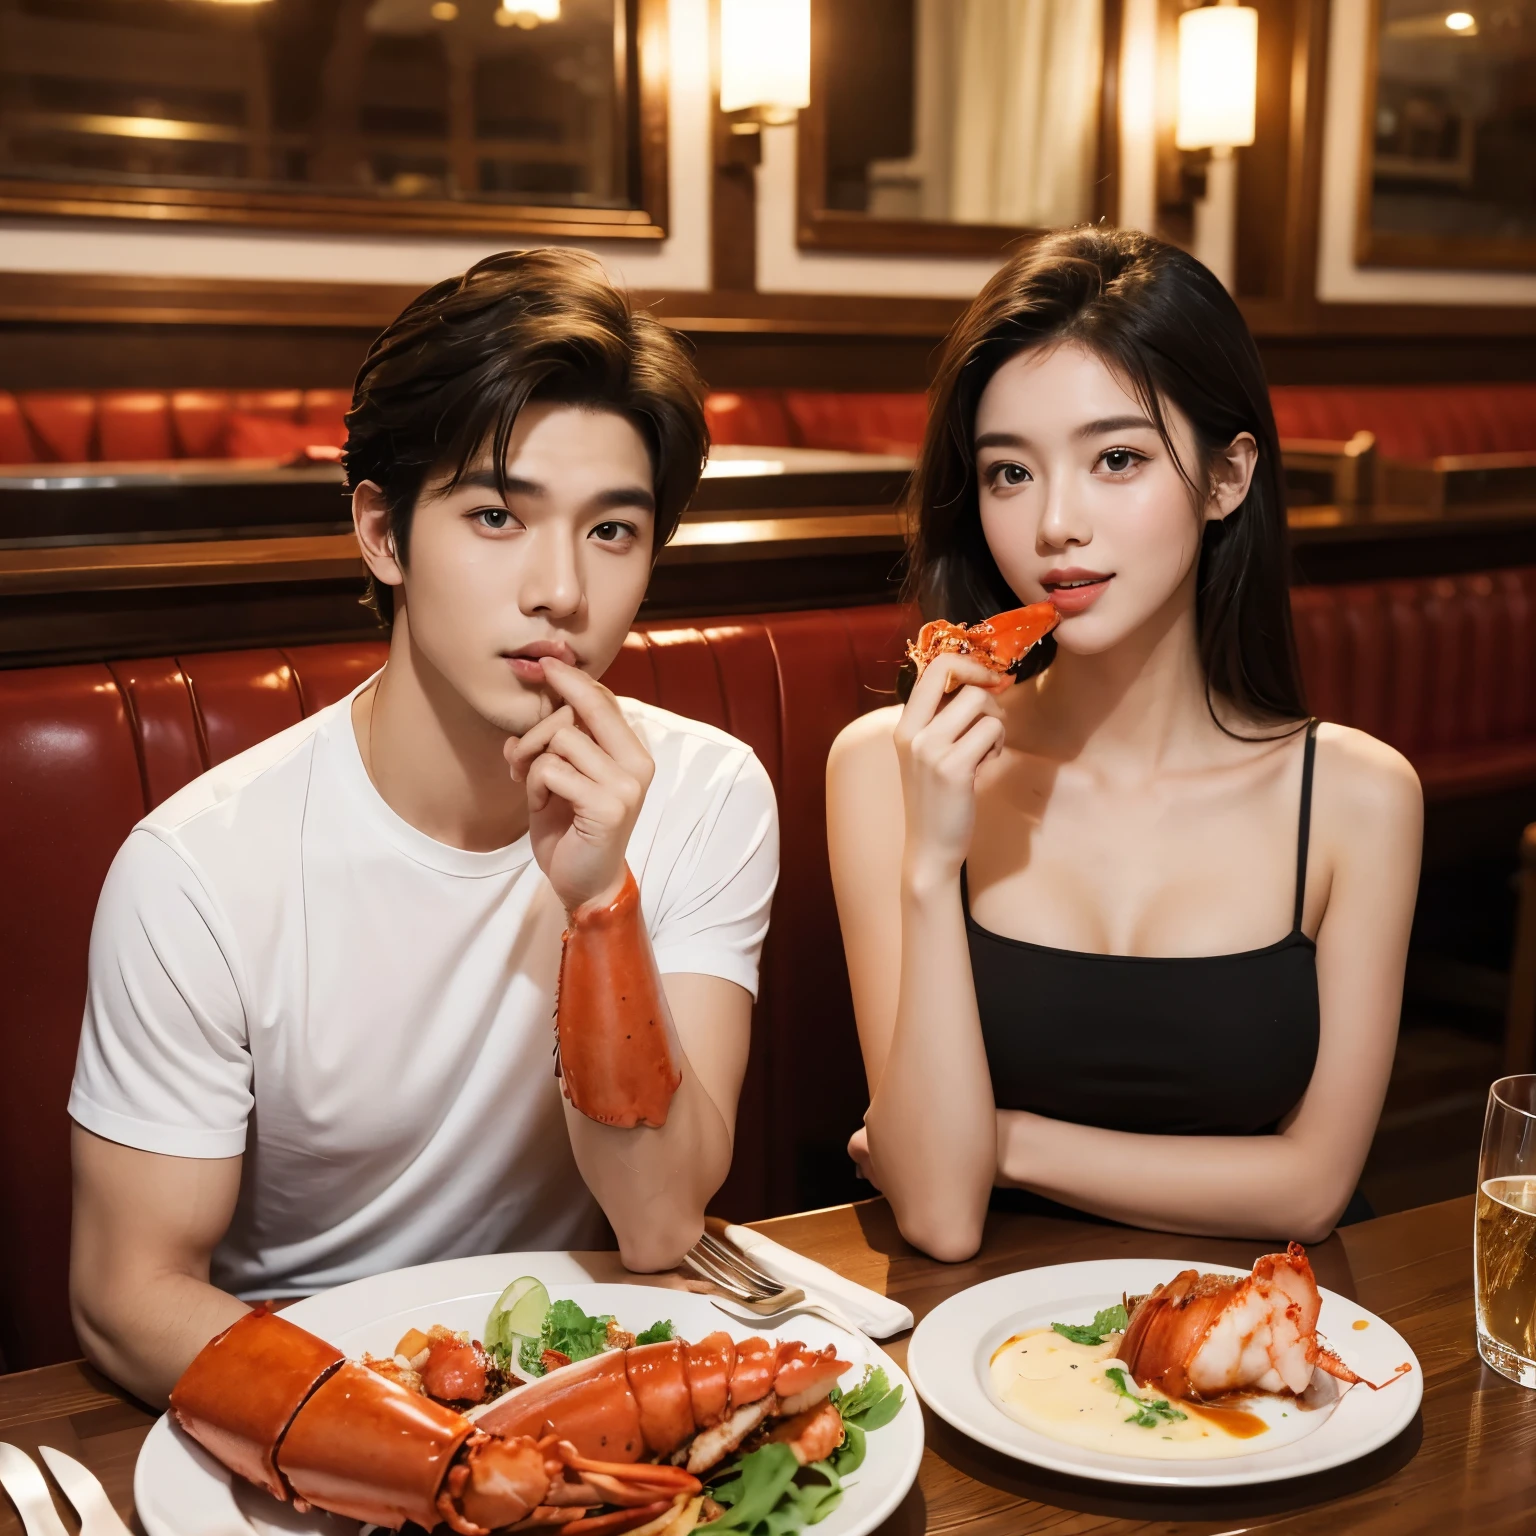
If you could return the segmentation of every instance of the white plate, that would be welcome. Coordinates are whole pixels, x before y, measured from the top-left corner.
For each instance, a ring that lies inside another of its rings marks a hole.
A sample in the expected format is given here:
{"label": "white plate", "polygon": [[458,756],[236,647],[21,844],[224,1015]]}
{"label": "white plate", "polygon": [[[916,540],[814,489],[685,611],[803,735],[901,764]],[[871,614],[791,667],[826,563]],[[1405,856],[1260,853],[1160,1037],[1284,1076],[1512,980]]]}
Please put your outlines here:
{"label": "white plate", "polygon": [[1395,1438],[1413,1419],[1422,1398],[1422,1371],[1410,1347],[1391,1326],[1344,1297],[1323,1288],[1319,1332],[1357,1374],[1380,1383],[1407,1361],[1411,1371],[1378,1392],[1362,1385],[1334,1394],[1325,1407],[1281,1421],[1264,1407],[1259,1410],[1285,1438],[1281,1444],[1264,1436],[1265,1450],[1214,1461],[1167,1461],[1126,1457],[1085,1449],[1046,1436],[1008,1417],[991,1392],[989,1364],[993,1351],[1013,1334],[1059,1322],[1081,1323],[1127,1295],[1146,1294],[1185,1268],[1240,1276],[1243,1272],[1188,1261],[1119,1259],[1058,1265],[1022,1271],[971,1287],[946,1300],[923,1319],[910,1340],[906,1364],[920,1396],[936,1414],[967,1436],[1014,1458],[1069,1475],[1111,1482],[1166,1487],[1220,1487],[1278,1481],[1316,1473],[1354,1460]]}
{"label": "white plate", "polygon": [[[593,1283],[613,1269],[562,1252],[473,1257],[400,1270],[351,1283],[295,1304],[282,1314],[353,1356],[388,1353],[407,1328],[438,1323],[479,1337],[491,1305],[510,1280],[527,1273],[542,1279],[554,1298],[572,1298],[591,1314],[612,1313],[622,1326],[638,1330],[663,1317],[671,1318],[682,1335],[695,1339],[720,1328],[739,1339],[755,1333],[801,1340],[816,1349],[831,1342],[853,1366],[842,1385],[856,1384],[867,1364],[883,1366],[892,1383],[903,1385],[907,1404],[889,1425],[869,1435],[867,1460],[847,1481],[841,1506],[815,1529],[819,1536],[864,1536],[895,1510],[916,1477],[923,1446],[922,1418],[904,1372],[874,1343],[807,1314],[795,1314],[773,1329],[751,1328],[730,1319],[699,1294],[655,1285]],[[327,1516],[299,1516],[258,1488],[237,1479],[163,1416],[147,1436],[136,1466],[134,1492],[138,1515],[149,1536],[263,1536],[357,1532],[357,1523]]]}

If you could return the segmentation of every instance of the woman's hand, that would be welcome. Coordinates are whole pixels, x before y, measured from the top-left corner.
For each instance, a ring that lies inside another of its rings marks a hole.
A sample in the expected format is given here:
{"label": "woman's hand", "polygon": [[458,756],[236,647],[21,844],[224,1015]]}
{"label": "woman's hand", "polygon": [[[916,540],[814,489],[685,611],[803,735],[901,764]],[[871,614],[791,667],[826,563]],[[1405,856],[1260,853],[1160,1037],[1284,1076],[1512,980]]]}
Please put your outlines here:
{"label": "woman's hand", "polygon": [[521,738],[509,738],[505,752],[513,780],[526,782],[534,857],[569,912],[586,905],[605,906],[615,900],[623,886],[627,845],[655,769],[648,751],[630,727],[612,693],[577,668],[548,656],[541,660],[550,689],[566,701]]}
{"label": "woman's hand", "polygon": [[1001,755],[1005,732],[1000,692],[1013,684],[971,657],[947,653],[934,660],[917,680],[893,735],[900,768],[905,818],[904,880],[923,882],[956,879],[969,850],[974,827],[976,778],[983,764]]}

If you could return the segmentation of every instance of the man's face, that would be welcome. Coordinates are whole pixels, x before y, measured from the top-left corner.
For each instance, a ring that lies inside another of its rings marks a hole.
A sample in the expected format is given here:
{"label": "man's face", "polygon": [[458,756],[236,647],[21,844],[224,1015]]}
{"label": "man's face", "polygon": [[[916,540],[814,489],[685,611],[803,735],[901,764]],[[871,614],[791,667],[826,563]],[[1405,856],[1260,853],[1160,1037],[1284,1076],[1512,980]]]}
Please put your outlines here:
{"label": "man's face", "polygon": [[453,489],[445,489],[446,476],[427,483],[413,513],[403,588],[396,587],[396,623],[405,622],[415,650],[482,717],[509,735],[522,735],[554,705],[535,657],[551,654],[599,678],[617,654],[643,597],[651,570],[654,529],[653,471],[645,440],[625,416],[601,409],[535,403],[520,411],[507,450],[504,500],[497,490],[488,447]]}

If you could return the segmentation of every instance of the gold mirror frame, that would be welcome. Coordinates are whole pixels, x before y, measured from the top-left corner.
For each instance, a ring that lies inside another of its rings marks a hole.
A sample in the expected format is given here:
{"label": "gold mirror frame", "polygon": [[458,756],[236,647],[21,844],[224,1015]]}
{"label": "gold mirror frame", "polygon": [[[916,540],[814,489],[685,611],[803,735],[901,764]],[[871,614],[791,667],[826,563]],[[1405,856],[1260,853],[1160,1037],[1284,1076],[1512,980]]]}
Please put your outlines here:
{"label": "gold mirror frame", "polygon": [[345,195],[126,185],[0,176],[0,215],[103,218],[325,232],[502,235],[574,239],[663,239],[668,225],[668,45],[667,0],[621,0],[616,8],[615,64],[620,110],[628,116],[629,139],[627,184],[632,206],[625,208],[587,208],[549,204],[481,203],[459,200],[390,201]]}
{"label": "gold mirror frame", "polygon": [[[825,88],[827,8],[837,0],[813,0],[811,103],[799,113],[797,161],[797,245],[803,249],[845,252],[989,257],[998,255],[1013,243],[1044,232],[1024,226],[959,223],[936,220],[882,218],[826,208],[826,145]],[[1096,220],[1118,221],[1118,82],[1121,42],[1122,0],[1103,0],[1103,60],[1098,117],[1099,126],[1093,213]]]}

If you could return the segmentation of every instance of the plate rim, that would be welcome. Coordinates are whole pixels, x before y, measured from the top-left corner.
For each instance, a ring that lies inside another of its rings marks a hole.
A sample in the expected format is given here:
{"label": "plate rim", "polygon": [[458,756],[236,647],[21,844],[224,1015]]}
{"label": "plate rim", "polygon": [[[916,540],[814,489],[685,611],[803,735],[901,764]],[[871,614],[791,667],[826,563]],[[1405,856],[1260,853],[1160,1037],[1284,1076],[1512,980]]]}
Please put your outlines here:
{"label": "plate rim", "polygon": [[[1187,1489],[1224,1488],[1290,1481],[1324,1472],[1359,1459],[1390,1443],[1406,1430],[1420,1409],[1424,1386],[1422,1365],[1411,1345],[1390,1323],[1359,1303],[1319,1285],[1320,1295],[1351,1307],[1401,1343],[1413,1368],[1403,1383],[1406,1407],[1389,1416],[1381,1429],[1371,1431],[1359,1442],[1325,1453],[1302,1469],[1254,1468],[1254,1457],[1240,1457],[1202,1462],[1143,1462],[1139,1464],[1171,1470],[1139,1471],[1135,1458],[1124,1458],[1126,1467],[1087,1468],[1071,1460],[1072,1447],[1018,1424],[1020,1433],[1032,1434],[1046,1446],[1062,1449],[1034,1451],[963,1420],[925,1385],[922,1363],[924,1328],[959,1302],[991,1287],[1001,1289],[1022,1276],[1099,1266],[1154,1263],[1174,1271],[1190,1268],[1242,1278],[1252,1272],[1230,1265],[1126,1255],[1109,1259],[1093,1259],[1026,1267],[963,1288],[939,1303],[919,1321],[908,1342],[907,1372],[922,1403],[955,1431],[1011,1459],[1084,1481],[1134,1486]],[[929,1329],[927,1347],[931,1348],[936,1329]],[[1198,1475],[1173,1469],[1199,1467]]]}
{"label": "plate rim", "polygon": [[[874,1501],[844,1536],[866,1536],[891,1517],[917,1481],[927,1443],[918,1391],[909,1373],[873,1338],[818,1317],[817,1325],[851,1337],[863,1349],[867,1362],[885,1368],[893,1385],[904,1387],[907,1427],[904,1433],[913,1442],[907,1460],[896,1475],[879,1484],[865,1483]],[[169,1453],[170,1445],[185,1453],[195,1442],[187,1442],[166,1411],[155,1420],[135,1459],[133,1487],[135,1509],[148,1536],[183,1536],[178,1528],[149,1513],[155,1489],[146,1500],[140,1483],[150,1475],[149,1463],[156,1456]],[[308,1302],[328,1300],[355,1288],[377,1289],[376,1283],[428,1269],[443,1271],[445,1281],[456,1267],[504,1259],[517,1263],[527,1260],[557,1260],[563,1264],[574,1264],[573,1251],[544,1251],[495,1255],[474,1255],[385,1271],[316,1293],[284,1309],[285,1313],[296,1311]],[[601,1286],[685,1296],[708,1305],[708,1295],[671,1286],[647,1285],[641,1277],[606,1279],[585,1276],[581,1279],[555,1280],[554,1287]],[[723,1311],[720,1325],[738,1331],[751,1326]],[[459,1287],[457,1297],[491,1293],[476,1286],[472,1291]],[[407,1303],[404,1309],[437,1304],[431,1299]],[[779,1333],[786,1324],[768,1325],[765,1319],[764,1332]],[[370,1319],[363,1315],[354,1326],[366,1326]],[[151,1442],[158,1442],[155,1453],[150,1452]],[[536,1269],[524,1269],[518,1273],[537,1273]],[[303,1312],[293,1319],[303,1323]],[[455,1299],[445,1293],[443,1302]]]}

